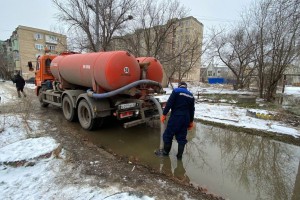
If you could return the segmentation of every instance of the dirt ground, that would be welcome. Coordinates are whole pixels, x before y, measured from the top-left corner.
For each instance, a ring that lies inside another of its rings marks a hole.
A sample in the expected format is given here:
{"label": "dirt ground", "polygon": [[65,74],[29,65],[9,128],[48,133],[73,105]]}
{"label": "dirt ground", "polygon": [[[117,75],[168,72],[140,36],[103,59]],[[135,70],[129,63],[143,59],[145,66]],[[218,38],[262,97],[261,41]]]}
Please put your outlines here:
{"label": "dirt ground", "polygon": [[[0,107],[1,114],[15,113],[19,113],[27,120],[34,119],[38,119],[43,122],[40,128],[42,130],[35,133],[34,137],[41,136],[53,136],[66,152],[67,157],[66,162],[75,166],[76,170],[81,169],[81,174],[85,177],[93,176],[98,177],[100,181],[93,183],[95,186],[104,187],[110,185],[118,185],[126,191],[139,196],[147,195],[161,200],[166,199],[202,199],[206,200],[211,199],[223,199],[222,197],[218,197],[211,194],[206,194],[205,189],[200,188],[196,188],[188,183],[185,179],[174,178],[158,172],[133,160],[125,157],[121,157],[115,154],[93,144],[85,138],[85,135],[76,133],[70,128],[62,123],[68,123],[62,120],[57,116],[62,116],[62,111],[58,108],[44,109],[40,107],[37,98],[32,90],[27,89],[28,97],[18,102],[12,102]],[[16,88],[6,88],[12,90]],[[73,180],[68,181],[72,183]]]}

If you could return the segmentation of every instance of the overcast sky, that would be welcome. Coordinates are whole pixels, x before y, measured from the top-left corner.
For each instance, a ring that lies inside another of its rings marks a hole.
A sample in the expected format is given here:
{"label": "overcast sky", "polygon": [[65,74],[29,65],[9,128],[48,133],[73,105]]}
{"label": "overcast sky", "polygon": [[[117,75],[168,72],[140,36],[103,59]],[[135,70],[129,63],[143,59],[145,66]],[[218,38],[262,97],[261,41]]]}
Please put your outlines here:
{"label": "overcast sky", "polygon": [[[53,31],[56,26],[57,28],[57,21],[55,17],[56,10],[53,6],[51,0],[0,0],[1,9],[0,16],[0,40],[5,40],[9,38],[11,34],[15,29],[19,25],[28,26]],[[249,6],[253,0],[180,0],[180,2],[190,9],[190,15],[196,17],[199,21],[203,23],[206,30],[213,26],[222,26],[229,23],[234,23],[239,17],[245,6]]]}

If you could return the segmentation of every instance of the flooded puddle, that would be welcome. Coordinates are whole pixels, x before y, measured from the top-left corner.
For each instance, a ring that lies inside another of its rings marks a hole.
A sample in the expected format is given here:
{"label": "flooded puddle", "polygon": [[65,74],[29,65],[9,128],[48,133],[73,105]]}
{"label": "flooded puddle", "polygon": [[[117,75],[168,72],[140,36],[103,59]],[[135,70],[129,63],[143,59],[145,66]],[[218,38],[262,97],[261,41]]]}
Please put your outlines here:
{"label": "flooded puddle", "polygon": [[174,139],[172,149],[169,157],[159,158],[154,155],[154,151],[159,148],[160,138],[160,129],[146,126],[141,126],[125,129],[120,125],[114,125],[92,132],[84,132],[85,136],[96,145],[101,146],[114,152],[120,155],[129,157],[129,160],[136,160],[157,170],[180,179],[185,179],[194,185],[207,189],[208,193],[212,193],[225,198],[233,200],[271,199],[275,200],[290,199],[294,200],[299,199],[300,193],[300,147],[277,142],[269,139],[242,133],[237,133],[223,129],[197,123],[196,128],[188,134],[188,143],[185,150],[182,161],[177,161],[176,157],[177,149],[177,144]]}

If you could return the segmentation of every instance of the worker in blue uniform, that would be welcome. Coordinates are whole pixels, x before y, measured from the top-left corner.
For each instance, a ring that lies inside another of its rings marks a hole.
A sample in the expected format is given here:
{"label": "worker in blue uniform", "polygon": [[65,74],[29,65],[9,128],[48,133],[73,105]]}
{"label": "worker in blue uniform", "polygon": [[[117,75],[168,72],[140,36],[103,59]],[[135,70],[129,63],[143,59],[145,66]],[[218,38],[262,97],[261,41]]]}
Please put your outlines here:
{"label": "worker in blue uniform", "polygon": [[177,158],[182,160],[182,155],[184,151],[185,146],[187,142],[186,135],[187,137],[187,130],[191,130],[193,128],[193,124],[195,108],[195,100],[192,93],[187,89],[187,84],[184,82],[180,82],[177,89],[176,87],[172,92],[163,111],[163,114],[160,119],[163,124],[166,119],[167,114],[171,109],[171,114],[168,122],[167,127],[163,135],[164,147],[163,151],[163,155],[168,156],[171,148],[174,135],[178,143],[178,149]]}

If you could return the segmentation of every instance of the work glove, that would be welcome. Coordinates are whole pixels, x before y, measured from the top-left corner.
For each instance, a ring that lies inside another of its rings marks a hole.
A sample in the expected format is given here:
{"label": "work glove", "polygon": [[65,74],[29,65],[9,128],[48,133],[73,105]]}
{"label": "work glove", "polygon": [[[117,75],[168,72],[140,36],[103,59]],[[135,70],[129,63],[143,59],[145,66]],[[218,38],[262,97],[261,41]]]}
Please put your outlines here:
{"label": "work glove", "polygon": [[160,118],[160,120],[163,124],[164,123],[166,119],[166,115],[162,115]]}
{"label": "work glove", "polygon": [[194,127],[194,123],[192,122],[190,122],[188,128],[186,129],[190,130]]}

